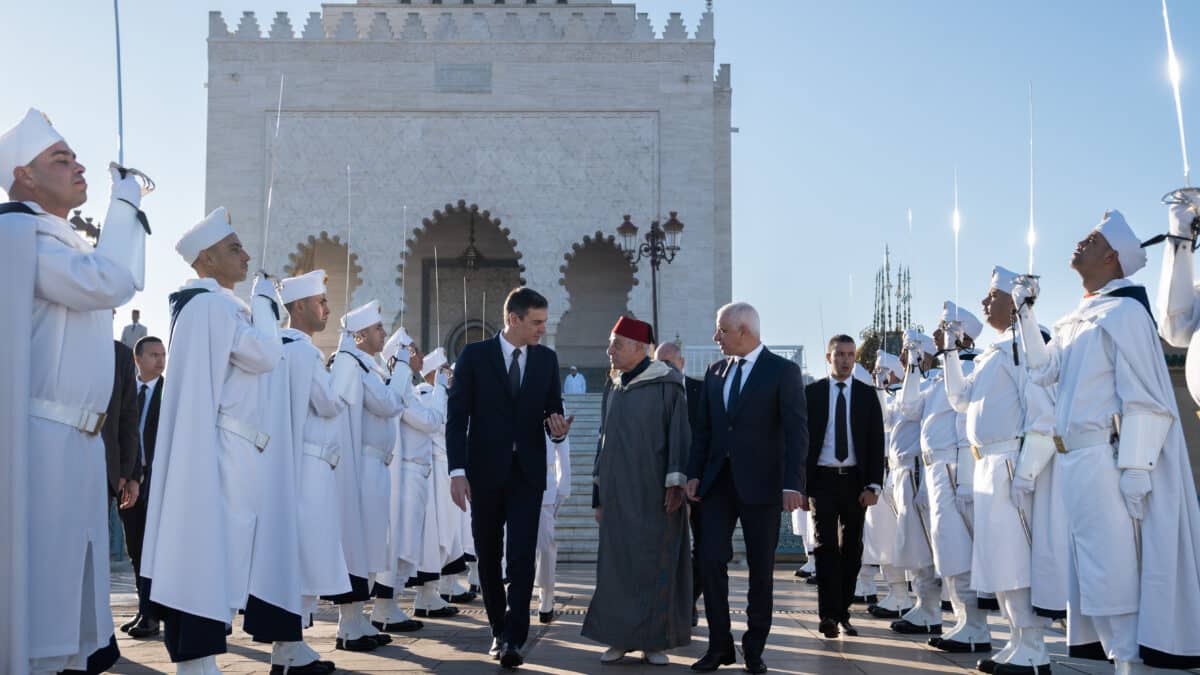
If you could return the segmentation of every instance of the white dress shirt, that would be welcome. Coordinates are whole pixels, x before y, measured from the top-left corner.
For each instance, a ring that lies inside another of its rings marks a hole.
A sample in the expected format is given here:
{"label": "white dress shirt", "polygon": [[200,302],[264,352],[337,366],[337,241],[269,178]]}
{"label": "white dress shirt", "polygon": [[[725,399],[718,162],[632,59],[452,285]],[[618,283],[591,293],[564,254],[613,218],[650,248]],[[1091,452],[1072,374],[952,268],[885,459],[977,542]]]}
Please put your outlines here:
{"label": "white dress shirt", "polygon": [[723,392],[723,398],[727,407],[728,405],[733,378],[738,367],[737,363],[739,359],[746,361],[741,366],[741,376],[739,392],[745,385],[756,361],[764,349],[764,345],[761,343],[753,350],[742,357],[734,357],[734,366],[727,371],[724,383]]}
{"label": "white dress shirt", "polygon": [[520,373],[520,377],[522,382],[528,359],[528,347],[518,348],[509,343],[503,336],[502,332],[498,336],[504,359],[504,366],[506,374],[510,368],[514,351],[519,351],[520,355],[518,358],[518,368]]}
{"label": "white dress shirt", "polygon": [[[850,422],[851,416],[851,394],[853,379],[850,375],[844,380],[840,381],[830,375],[829,382],[830,391],[829,400],[828,417],[823,444],[818,459],[818,465],[828,467],[849,467],[857,464]],[[848,453],[845,460],[836,459],[835,429],[836,407],[839,391],[837,384],[840,382],[845,385],[840,393],[846,399],[846,411],[845,430],[848,446]]]}

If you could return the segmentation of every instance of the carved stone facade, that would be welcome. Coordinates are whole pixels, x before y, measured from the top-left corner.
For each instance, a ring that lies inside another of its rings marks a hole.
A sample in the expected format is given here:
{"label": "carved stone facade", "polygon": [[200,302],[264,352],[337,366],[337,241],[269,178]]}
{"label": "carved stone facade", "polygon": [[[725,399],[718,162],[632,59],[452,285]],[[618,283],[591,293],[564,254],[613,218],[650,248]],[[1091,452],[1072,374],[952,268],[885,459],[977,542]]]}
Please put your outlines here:
{"label": "carved stone facade", "polygon": [[[500,326],[503,286],[516,279],[546,294],[551,303],[547,342],[554,346],[560,323],[576,298],[646,318],[650,313],[650,278],[645,262],[633,270],[616,255],[610,237],[626,212],[644,229],[673,209],[686,226],[679,256],[660,273],[660,328],[664,338],[707,343],[715,308],[730,299],[730,68],[714,64],[713,14],[706,11],[691,35],[677,13],[659,35],[634,5],[599,2],[491,2],[396,0],[325,5],[301,22],[279,13],[264,36],[255,15],[246,12],[232,32],[219,13],[210,14],[207,206],[227,205],[248,250],[256,260],[262,250],[268,189],[274,176],[266,251],[268,270],[303,271],[305,260],[344,261],[330,273],[330,305],[336,318],[344,309],[346,241],[356,264],[351,305],[378,298],[389,321],[403,320],[428,350],[438,342],[454,350],[463,334]],[[572,329],[571,349],[586,361],[591,331],[601,360],[608,329],[595,317]],[[428,265],[433,247],[447,267],[438,274],[440,306],[429,312]],[[472,222],[487,267],[458,267]]]}

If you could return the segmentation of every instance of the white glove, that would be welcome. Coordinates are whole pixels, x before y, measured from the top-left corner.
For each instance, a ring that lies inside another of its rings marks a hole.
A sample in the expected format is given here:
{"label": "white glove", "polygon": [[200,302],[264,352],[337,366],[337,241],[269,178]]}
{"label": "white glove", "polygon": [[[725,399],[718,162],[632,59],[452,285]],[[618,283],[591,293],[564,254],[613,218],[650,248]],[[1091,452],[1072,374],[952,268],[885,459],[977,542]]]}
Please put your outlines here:
{"label": "white glove", "polygon": [[947,321],[943,323],[944,331],[950,339],[948,347],[957,347],[963,341],[965,334],[962,321]]}
{"label": "white glove", "polygon": [[1033,481],[1019,476],[1013,478],[1010,488],[1010,497],[1016,509],[1027,513],[1026,505],[1031,502],[1035,485]]}
{"label": "white glove", "polygon": [[1197,212],[1197,208],[1187,203],[1180,204],[1170,204],[1168,211],[1169,234],[1175,236],[1190,239],[1194,236],[1191,227],[1192,222],[1198,217]]}
{"label": "white glove", "polygon": [[1132,518],[1139,521],[1143,519],[1146,496],[1151,492],[1152,488],[1149,472],[1144,469],[1124,469],[1119,481],[1119,489],[1124,497],[1127,509]]}
{"label": "white glove", "polygon": [[122,179],[120,169],[114,164],[110,164],[109,171],[112,185],[110,195],[113,200],[119,199],[127,202],[140,210],[140,202],[142,195],[141,185],[132,173],[127,173]]}
{"label": "white glove", "polygon": [[260,272],[256,275],[253,287],[252,296],[262,296],[280,305],[274,284],[270,276]]}
{"label": "white glove", "polygon": [[1022,275],[1017,277],[1012,294],[1014,302],[1017,307],[1034,304],[1040,292],[1040,287],[1037,280],[1030,276]]}

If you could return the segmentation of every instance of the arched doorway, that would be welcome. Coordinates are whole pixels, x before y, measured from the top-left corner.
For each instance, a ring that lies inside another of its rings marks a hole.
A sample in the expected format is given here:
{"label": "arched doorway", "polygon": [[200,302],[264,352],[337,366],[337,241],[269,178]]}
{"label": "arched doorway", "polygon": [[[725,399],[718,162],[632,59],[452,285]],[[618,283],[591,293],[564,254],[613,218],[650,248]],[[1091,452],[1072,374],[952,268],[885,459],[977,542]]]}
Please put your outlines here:
{"label": "arched doorway", "polygon": [[425,352],[441,345],[453,362],[465,345],[495,334],[502,326],[502,304],[508,292],[523,283],[524,270],[515,241],[509,239],[510,231],[487,211],[460,199],[456,205],[449,204],[424,220],[407,241],[405,258],[398,266],[397,284],[402,286],[405,306],[401,322]]}
{"label": "arched doorway", "polygon": [[562,274],[560,281],[566,288],[570,299],[570,308],[564,315],[559,325],[556,343],[560,366],[565,369],[574,364],[582,371],[589,383],[600,383],[609,366],[606,351],[609,334],[617,317],[623,315],[633,316],[627,307],[629,293],[637,281],[634,275],[635,268],[629,263],[615,242],[615,238],[597,231],[594,236],[586,236],[581,242],[572,245],[572,252],[565,254],[566,264],[560,267]]}
{"label": "arched doorway", "polygon": [[[313,336],[314,344],[328,355],[337,348],[340,337],[340,318],[346,313],[347,279],[347,247],[337,235],[331,236],[323,230],[318,236],[308,236],[307,242],[300,244],[295,251],[288,256],[289,262],[283,269],[288,276],[303,274],[316,269],[324,269],[327,276],[327,300],[330,311],[329,319],[325,330]],[[361,277],[362,269],[358,264],[357,255],[350,254],[350,294],[362,283]]]}

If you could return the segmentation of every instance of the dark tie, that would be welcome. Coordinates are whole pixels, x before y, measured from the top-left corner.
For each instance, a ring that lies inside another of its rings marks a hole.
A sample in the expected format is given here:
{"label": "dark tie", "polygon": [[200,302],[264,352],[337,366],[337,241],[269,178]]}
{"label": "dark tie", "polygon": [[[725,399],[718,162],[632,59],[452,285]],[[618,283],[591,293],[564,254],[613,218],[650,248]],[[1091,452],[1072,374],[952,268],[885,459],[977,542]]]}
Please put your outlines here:
{"label": "dark tie", "polygon": [[137,396],[137,400],[139,419],[140,420],[144,413],[145,406],[147,385],[143,382],[140,386]]}
{"label": "dark tie", "polygon": [[844,391],[846,386],[845,382],[837,382],[838,391],[835,412],[835,456],[838,462],[844,462],[848,457],[848,442],[846,430],[847,414],[847,404]]}
{"label": "dark tie", "polygon": [[521,384],[521,376],[519,363],[519,359],[521,354],[521,350],[515,349],[512,354],[512,358],[508,373],[510,381],[510,390],[514,399],[517,398]]}
{"label": "dark tie", "polygon": [[734,371],[733,377],[731,382],[730,391],[726,408],[727,412],[731,413],[735,411],[740,396],[740,392],[742,380],[742,369],[746,362],[746,359],[738,359],[737,365]]}

